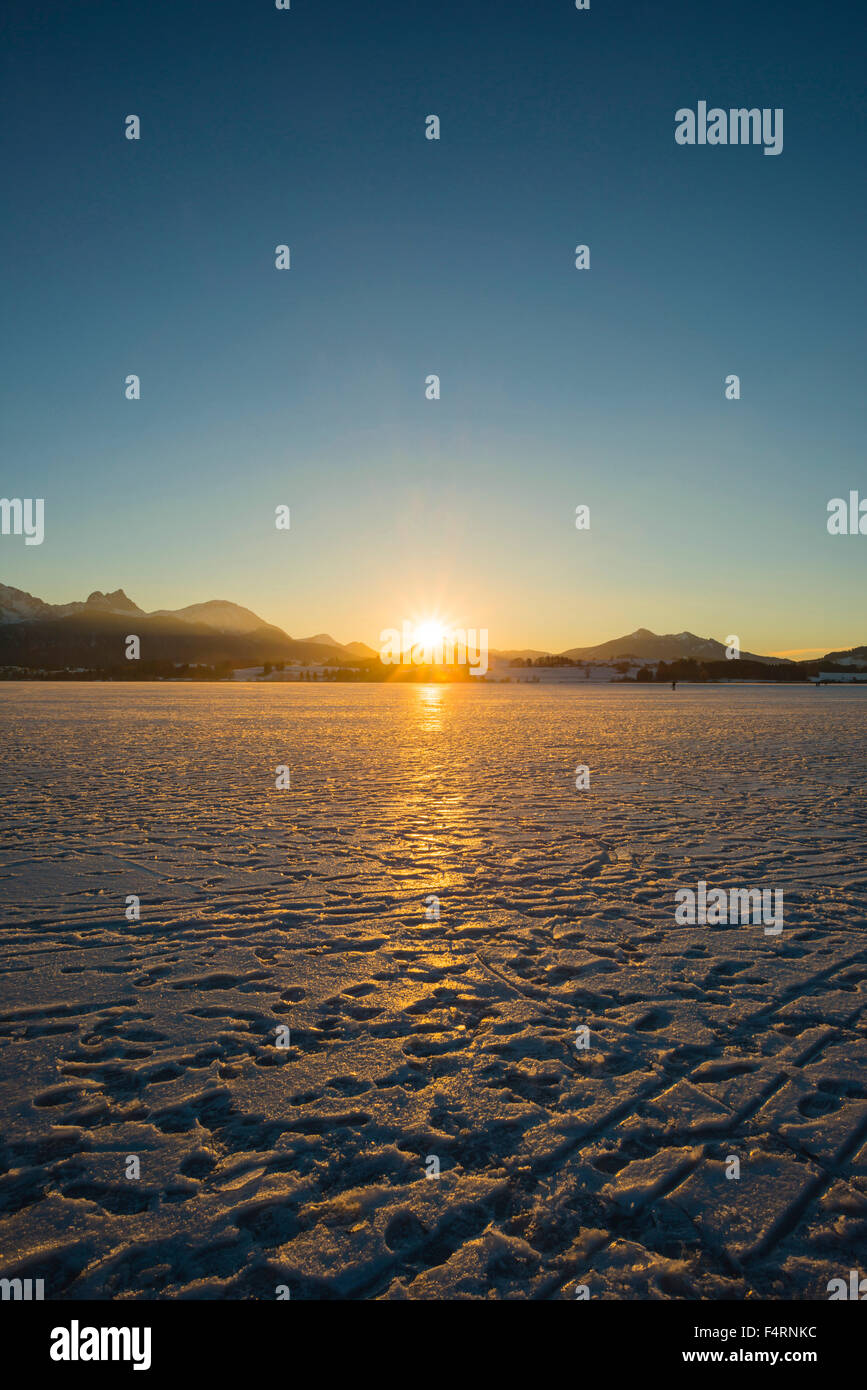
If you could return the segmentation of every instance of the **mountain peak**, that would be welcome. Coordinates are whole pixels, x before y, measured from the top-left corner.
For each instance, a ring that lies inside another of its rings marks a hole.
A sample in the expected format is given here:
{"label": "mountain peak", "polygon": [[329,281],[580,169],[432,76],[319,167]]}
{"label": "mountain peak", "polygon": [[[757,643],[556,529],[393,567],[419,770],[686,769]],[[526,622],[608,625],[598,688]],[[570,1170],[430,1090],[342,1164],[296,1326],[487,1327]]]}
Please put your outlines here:
{"label": "mountain peak", "polygon": [[97,590],[88,595],[86,602],[87,606],[104,610],[138,613],[142,612],[138,605],[128,598],[122,588],[106,594]]}
{"label": "mountain peak", "polygon": [[204,602],[196,603],[175,610],[161,609],[151,613],[150,617],[166,617],[193,624],[203,624],[216,630],[229,633],[250,633],[268,626],[261,617],[251,610],[224,599],[212,599]]}
{"label": "mountain peak", "polygon": [[[641,628],[632,633],[591,647],[571,649],[562,654],[571,659],[611,661],[628,658],[633,658],[642,661],[671,661],[684,659],[707,660],[725,660],[726,646],[714,638],[702,638],[688,631],[659,635],[645,628]],[[770,662],[773,658],[758,656],[748,652],[741,652],[742,658]]]}

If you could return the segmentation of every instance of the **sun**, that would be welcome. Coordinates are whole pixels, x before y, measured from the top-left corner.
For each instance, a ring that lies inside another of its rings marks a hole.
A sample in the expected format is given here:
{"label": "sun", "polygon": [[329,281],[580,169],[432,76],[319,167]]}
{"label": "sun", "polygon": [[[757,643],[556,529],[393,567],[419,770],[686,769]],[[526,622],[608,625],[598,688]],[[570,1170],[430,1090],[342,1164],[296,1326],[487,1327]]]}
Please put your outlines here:
{"label": "sun", "polygon": [[448,629],[439,618],[427,618],[416,624],[412,639],[413,647],[418,646],[425,648],[435,648],[440,647],[449,635]]}

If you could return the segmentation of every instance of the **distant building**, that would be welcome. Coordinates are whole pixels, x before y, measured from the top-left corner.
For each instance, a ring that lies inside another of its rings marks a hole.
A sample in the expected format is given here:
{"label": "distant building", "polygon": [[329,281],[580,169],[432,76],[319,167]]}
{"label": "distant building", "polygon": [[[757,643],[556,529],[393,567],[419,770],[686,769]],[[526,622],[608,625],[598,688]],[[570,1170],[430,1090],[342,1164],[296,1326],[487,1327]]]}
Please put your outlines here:
{"label": "distant building", "polygon": [[855,673],[831,673],[821,672],[817,675],[809,677],[810,682],[818,685],[829,683],[867,683],[867,670]]}

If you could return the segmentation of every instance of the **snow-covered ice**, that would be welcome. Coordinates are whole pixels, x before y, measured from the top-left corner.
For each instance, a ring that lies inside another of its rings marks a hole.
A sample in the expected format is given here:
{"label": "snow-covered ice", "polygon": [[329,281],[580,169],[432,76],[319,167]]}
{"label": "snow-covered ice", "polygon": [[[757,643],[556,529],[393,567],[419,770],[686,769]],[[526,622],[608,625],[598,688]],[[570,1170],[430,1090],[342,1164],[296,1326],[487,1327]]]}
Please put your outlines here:
{"label": "snow-covered ice", "polygon": [[[3,812],[0,1043],[0,1275],[45,1278],[48,1298],[271,1298],[285,1284],[294,1298],[573,1298],[580,1283],[596,1298],[826,1298],[828,1281],[864,1264],[867,1211],[865,690],[788,687],[181,685],[0,685]],[[778,937],[752,925],[676,926],[674,892],[704,879],[710,886],[783,888],[786,926]],[[125,920],[127,895],[141,898],[141,921]],[[291,768],[291,790],[275,789],[277,765]],[[591,768],[590,789],[575,789],[577,765]],[[125,1177],[128,1156],[139,1156],[141,1178]],[[439,898],[439,921],[426,918],[427,897]],[[277,1047],[278,1026],[289,1026],[289,1048]]]}

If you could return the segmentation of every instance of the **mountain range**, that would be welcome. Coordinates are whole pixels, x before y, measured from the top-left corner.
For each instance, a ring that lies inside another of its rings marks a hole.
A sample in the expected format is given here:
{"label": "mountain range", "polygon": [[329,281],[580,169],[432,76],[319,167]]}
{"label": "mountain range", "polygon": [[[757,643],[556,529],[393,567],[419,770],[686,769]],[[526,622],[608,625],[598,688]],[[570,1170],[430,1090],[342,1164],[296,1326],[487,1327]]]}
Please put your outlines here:
{"label": "mountain range", "polygon": [[[726,659],[726,644],[711,638],[701,638],[689,632],[675,634],[657,635],[647,629],[639,628],[633,633],[591,647],[573,648],[560,654],[574,660],[619,660],[631,656],[637,659],[669,662],[680,659],[691,659],[699,661],[717,661]],[[744,651],[740,653],[742,659],[775,664],[786,664],[786,658],[758,655]]]}
{"label": "mountain range", "polygon": [[[351,665],[377,658],[377,651],[363,642],[339,643],[328,632],[297,639],[240,605],[219,598],[178,608],[145,612],[120,589],[105,593],[95,590],[86,600],[54,605],[11,586],[0,584],[0,666],[39,669],[88,669],[118,666],[123,659],[124,639],[133,631],[141,640],[142,659],[188,664],[250,666],[289,661],[326,665]],[[574,647],[556,654],[534,649],[491,651],[490,658],[500,662],[562,656],[571,661],[614,662],[630,658],[644,662],[679,660],[718,661],[725,659],[725,643],[686,632],[659,635],[641,627],[633,633],[592,646]],[[862,646],[828,654],[823,660],[844,665],[867,665],[867,647]],[[741,652],[742,659],[769,664],[792,664],[784,658]]]}
{"label": "mountain range", "polygon": [[29,667],[37,669],[111,667],[122,661],[126,636],[133,633],[141,639],[142,659],[206,665],[230,663],[237,667],[289,661],[319,664],[347,663],[377,656],[376,651],[363,643],[340,644],[326,634],[297,640],[244,607],[225,600],[213,600],[173,610],[144,611],[120,589],[107,593],[95,590],[86,600],[53,605],[16,588],[0,584],[0,665]]}

